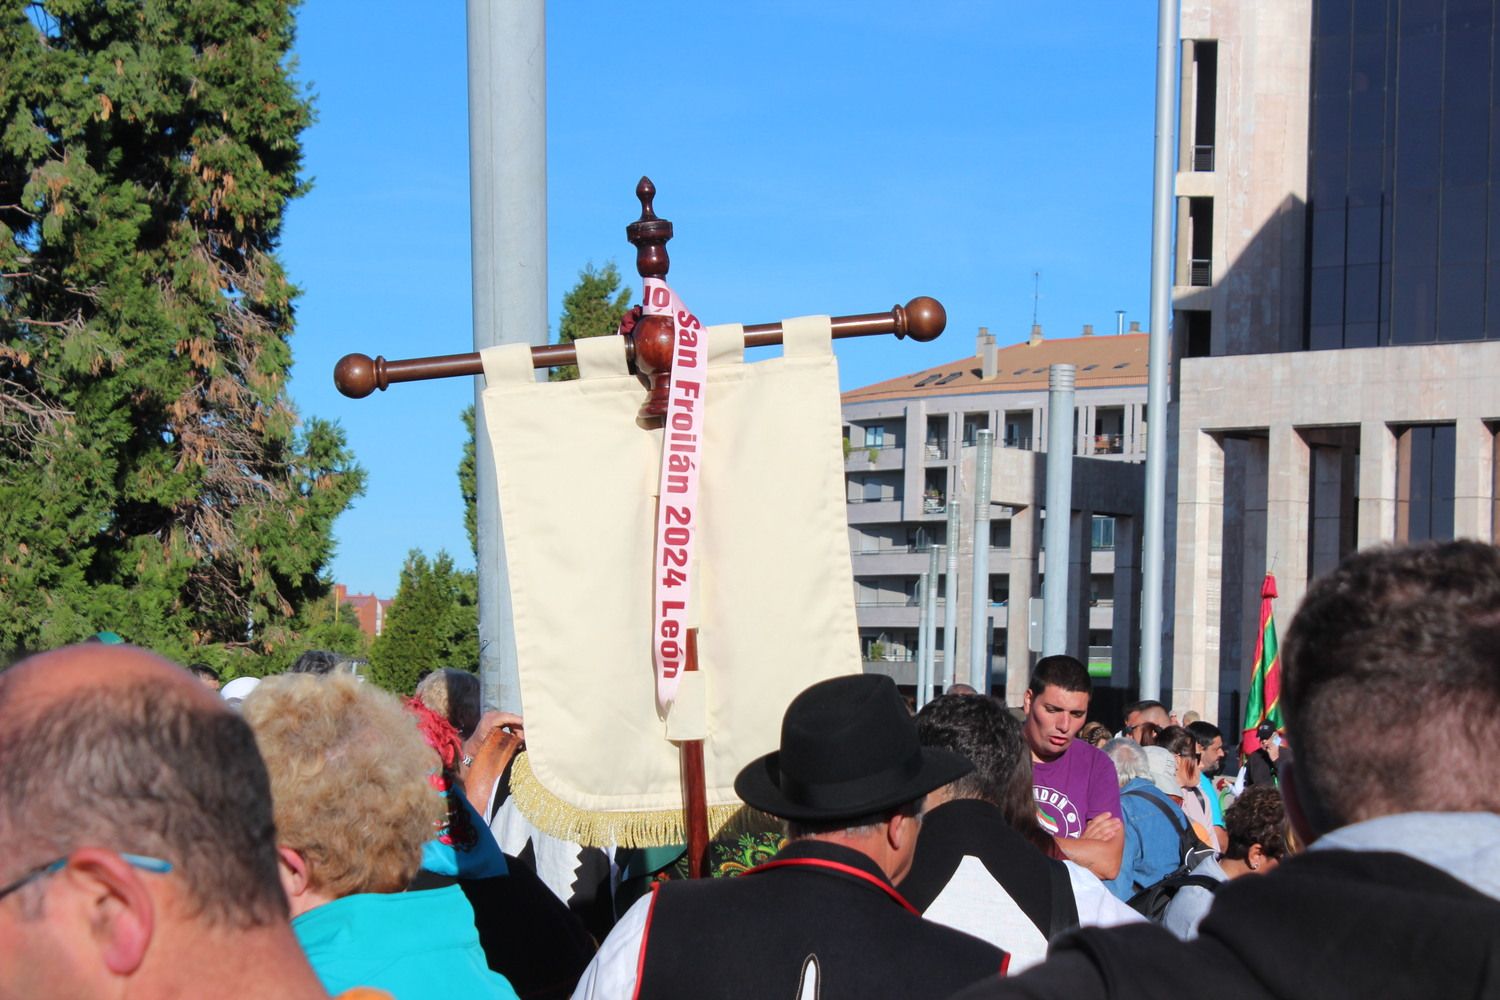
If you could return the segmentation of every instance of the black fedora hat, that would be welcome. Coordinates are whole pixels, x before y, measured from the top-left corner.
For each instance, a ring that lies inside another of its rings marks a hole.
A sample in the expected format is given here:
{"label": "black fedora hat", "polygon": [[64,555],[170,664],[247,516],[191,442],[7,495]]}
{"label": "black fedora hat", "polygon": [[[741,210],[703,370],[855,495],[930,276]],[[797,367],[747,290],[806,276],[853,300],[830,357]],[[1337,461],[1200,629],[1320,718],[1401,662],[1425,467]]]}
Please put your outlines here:
{"label": "black fedora hat", "polygon": [[779,750],[752,761],[736,776],[735,791],[748,804],[772,815],[796,821],[817,821],[860,818],[900,806],[972,771],[972,764],[962,755],[919,745],[916,727],[892,679],[878,675],[850,675],[825,680],[806,689],[791,702],[784,716]]}

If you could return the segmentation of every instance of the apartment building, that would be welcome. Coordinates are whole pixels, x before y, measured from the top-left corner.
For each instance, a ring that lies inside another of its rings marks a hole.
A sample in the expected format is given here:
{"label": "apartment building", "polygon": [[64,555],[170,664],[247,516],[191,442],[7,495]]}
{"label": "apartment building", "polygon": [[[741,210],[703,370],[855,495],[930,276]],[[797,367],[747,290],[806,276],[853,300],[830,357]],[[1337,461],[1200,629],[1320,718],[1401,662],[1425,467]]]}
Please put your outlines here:
{"label": "apartment building", "polygon": [[1278,623],[1284,629],[1309,581],[1358,548],[1386,542],[1496,536],[1496,430],[1500,423],[1500,44],[1495,0],[1280,0],[1184,0],[1172,389],[1168,600],[1165,692],[1174,705],[1237,722],[1252,664],[1261,578],[1273,569],[1279,582]]}
{"label": "apartment building", "polygon": [[944,557],[937,618],[938,677],[942,677],[946,602],[951,597],[959,607],[954,670],[960,681],[969,675],[975,520],[975,446],[980,430],[994,431],[987,545],[989,553],[987,638],[992,689],[1018,704],[1032,658],[1027,623],[1031,599],[1040,597],[1046,554],[1042,546],[1049,365],[1065,362],[1076,367],[1069,615],[1070,651],[1090,662],[1102,685],[1128,685],[1138,645],[1139,533],[1146,434],[1147,337],[1133,323],[1129,332],[1105,337],[1085,327],[1082,337],[1049,340],[1035,327],[1027,341],[1002,347],[981,327],[973,356],[844,393],[848,514],[860,639],[867,670],[886,673],[905,685],[915,684],[919,626],[918,579],[929,567],[931,546],[947,544],[950,513],[957,507],[959,571],[949,584]]}

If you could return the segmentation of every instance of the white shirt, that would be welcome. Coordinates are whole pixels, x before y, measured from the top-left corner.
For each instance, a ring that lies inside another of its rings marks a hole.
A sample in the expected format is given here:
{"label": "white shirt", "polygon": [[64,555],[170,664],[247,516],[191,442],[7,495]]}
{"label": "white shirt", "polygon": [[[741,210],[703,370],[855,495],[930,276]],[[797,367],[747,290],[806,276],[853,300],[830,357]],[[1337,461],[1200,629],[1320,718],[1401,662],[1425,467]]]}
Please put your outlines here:
{"label": "white shirt", "polygon": [[[966,855],[960,862],[952,878],[924,912],[923,917],[990,942],[1011,954],[1007,973],[1013,975],[1047,958],[1048,940],[976,857]],[[1145,921],[1144,917],[1114,896],[1095,875],[1073,862],[1065,862],[1081,926],[1109,927]]]}

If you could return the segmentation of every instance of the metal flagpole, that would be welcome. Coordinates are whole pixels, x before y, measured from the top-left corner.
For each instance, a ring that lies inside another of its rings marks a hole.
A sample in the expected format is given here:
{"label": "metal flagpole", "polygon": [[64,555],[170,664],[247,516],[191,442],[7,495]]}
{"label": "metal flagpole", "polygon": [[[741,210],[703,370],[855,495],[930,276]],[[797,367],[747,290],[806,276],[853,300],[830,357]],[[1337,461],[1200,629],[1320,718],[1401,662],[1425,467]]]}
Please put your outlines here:
{"label": "metal flagpole", "polygon": [[[473,321],[475,350],[515,342],[545,343],[547,329],[545,103],[545,6],[543,0],[470,0],[467,7]],[[485,705],[520,713],[515,638],[493,458],[482,419],[482,379],[476,381],[477,555],[481,678]]]}
{"label": "metal flagpole", "polygon": [[[960,503],[955,497],[950,496],[948,509],[946,549],[947,556],[944,589],[945,598],[944,615],[944,660],[942,674],[942,687],[944,692],[950,689],[955,681],[958,615],[957,584],[959,568]],[[955,489],[951,492],[955,494],[961,492]]]}
{"label": "metal flagpole", "polygon": [[1045,494],[1046,518],[1044,530],[1045,548],[1045,564],[1043,582],[1043,656],[1068,653],[1068,591],[1070,564],[1070,535],[1072,504],[1072,470],[1074,450],[1074,365],[1053,363],[1049,368],[1048,441]]}
{"label": "metal flagpole", "polygon": [[920,704],[924,705],[932,700],[934,686],[937,650],[936,639],[937,613],[937,597],[940,585],[940,575],[942,546],[932,545],[929,549],[929,566],[927,574],[928,583],[924,621],[926,631],[925,642],[925,668],[923,674],[923,687],[920,693]]}
{"label": "metal flagpole", "polygon": [[1161,693],[1161,644],[1163,625],[1165,522],[1167,455],[1167,383],[1170,360],[1170,283],[1172,272],[1172,230],[1175,114],[1174,99],[1178,50],[1178,0],[1159,0],[1155,122],[1155,156],[1150,293],[1150,335],[1148,360],[1147,447],[1141,607],[1140,699],[1158,700]]}
{"label": "metal flagpole", "polygon": [[929,613],[928,594],[931,585],[927,574],[923,573],[918,576],[917,597],[919,612],[919,624],[917,638],[915,700],[918,710],[924,705],[923,694],[928,685],[926,674],[928,660],[927,656],[929,639],[927,626]]}

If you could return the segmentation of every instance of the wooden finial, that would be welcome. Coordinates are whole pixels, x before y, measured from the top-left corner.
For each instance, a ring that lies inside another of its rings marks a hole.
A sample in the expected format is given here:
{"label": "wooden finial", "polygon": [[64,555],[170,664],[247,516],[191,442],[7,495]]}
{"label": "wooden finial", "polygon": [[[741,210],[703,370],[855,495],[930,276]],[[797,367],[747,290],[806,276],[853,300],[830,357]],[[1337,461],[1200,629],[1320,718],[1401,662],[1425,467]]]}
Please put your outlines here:
{"label": "wooden finial", "polygon": [[636,195],[642,206],[640,218],[626,226],[627,240],[637,248],[637,271],[643,277],[653,277],[664,278],[668,272],[670,263],[665,244],[673,237],[673,227],[670,221],[658,218],[653,205],[656,189],[649,177],[643,176],[636,187]]}
{"label": "wooden finial", "polygon": [[908,338],[924,343],[936,339],[946,328],[946,311],[939,301],[927,296],[919,296],[908,302],[904,307],[899,305],[892,307],[896,322],[894,333],[899,338]]}
{"label": "wooden finial", "polygon": [[367,355],[355,353],[344,356],[336,365],[334,375],[335,385],[344,396],[352,398],[363,398],[369,395],[377,388],[384,389],[385,385],[381,384],[379,368],[384,359],[372,359]]}
{"label": "wooden finial", "polygon": [[[674,344],[673,322],[670,316],[643,315],[633,329],[635,369],[649,379],[650,393],[640,412],[641,420],[657,421],[665,417]],[[627,240],[637,248],[637,272],[642,277],[666,278],[670,265],[666,244],[673,236],[672,222],[657,217],[653,204],[657,189],[648,177],[643,176],[635,189],[642,206],[640,219],[626,226]]]}

